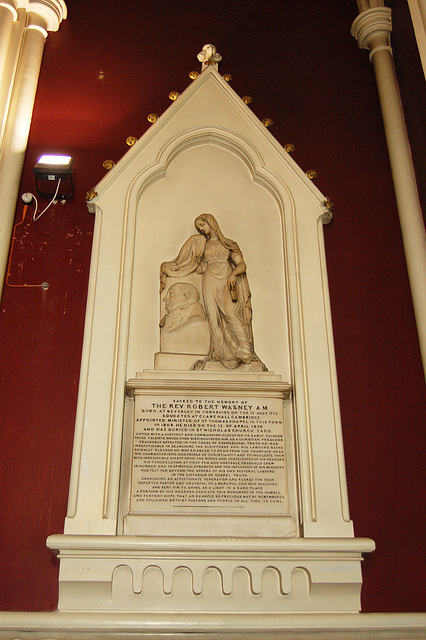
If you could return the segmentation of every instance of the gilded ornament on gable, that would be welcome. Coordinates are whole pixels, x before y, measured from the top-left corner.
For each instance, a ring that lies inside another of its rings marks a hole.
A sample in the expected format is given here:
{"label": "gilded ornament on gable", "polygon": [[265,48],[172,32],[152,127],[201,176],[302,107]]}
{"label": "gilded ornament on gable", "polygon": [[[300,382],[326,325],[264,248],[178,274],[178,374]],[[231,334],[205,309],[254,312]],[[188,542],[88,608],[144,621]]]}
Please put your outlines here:
{"label": "gilded ornament on gable", "polygon": [[334,206],[333,202],[328,197],[323,201],[322,205],[327,208],[330,212],[333,210]]}
{"label": "gilded ornament on gable", "polygon": [[253,98],[250,96],[245,96],[242,98],[243,102],[247,105],[249,105],[253,102]]}
{"label": "gilded ornament on gable", "polygon": [[154,113],[150,113],[147,117],[147,120],[151,123],[153,123],[157,121],[159,117],[158,115]]}
{"label": "gilded ornament on gable", "polygon": [[232,74],[228,73],[226,73],[221,77],[223,77],[225,81],[230,82],[233,78]]}
{"label": "gilded ornament on gable", "polygon": [[129,136],[126,140],[126,142],[128,146],[132,146],[137,142],[137,138],[133,136]]}
{"label": "gilded ornament on gable", "polygon": [[191,71],[189,74],[189,78],[193,80],[194,80],[200,75],[198,71]]}
{"label": "gilded ornament on gable", "polygon": [[262,124],[266,127],[268,128],[272,126],[273,124],[273,120],[270,118],[266,118],[262,120]]}
{"label": "gilded ornament on gable", "polygon": [[289,154],[294,152],[295,151],[295,147],[292,143],[288,143],[284,145],[284,148]]}
{"label": "gilded ornament on gable", "polygon": [[170,100],[175,101],[180,95],[180,93],[176,91],[173,91],[169,93],[169,96]]}
{"label": "gilded ornament on gable", "polygon": [[103,162],[103,168],[107,170],[108,170],[112,169],[115,165],[115,162],[112,160],[108,159]]}
{"label": "gilded ornament on gable", "polygon": [[98,194],[94,188],[91,189],[91,190],[87,192],[85,197],[86,201],[89,201],[98,196]]}
{"label": "gilded ornament on gable", "polygon": [[312,180],[316,178],[318,174],[317,173],[315,170],[311,169],[311,170],[306,171],[306,174],[308,178]]}

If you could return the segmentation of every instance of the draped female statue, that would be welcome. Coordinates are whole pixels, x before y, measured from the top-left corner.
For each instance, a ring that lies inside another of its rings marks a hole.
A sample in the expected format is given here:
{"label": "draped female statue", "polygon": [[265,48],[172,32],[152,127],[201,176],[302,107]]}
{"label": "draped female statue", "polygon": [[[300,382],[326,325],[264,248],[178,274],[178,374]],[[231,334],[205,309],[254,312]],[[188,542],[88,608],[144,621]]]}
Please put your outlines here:
{"label": "draped female statue", "polygon": [[175,260],[162,263],[160,270],[160,292],[166,287],[166,277],[183,278],[194,272],[202,274],[202,286],[203,302],[209,325],[210,337],[210,345],[209,352],[205,360],[196,362],[192,368],[202,369],[207,361],[218,361],[227,368],[233,369],[242,364],[248,364],[259,360],[254,351],[252,325],[251,295],[246,273],[246,265],[241,251],[236,242],[225,237],[213,215],[205,213],[196,218],[195,225],[198,233],[190,237],[184,244]]}

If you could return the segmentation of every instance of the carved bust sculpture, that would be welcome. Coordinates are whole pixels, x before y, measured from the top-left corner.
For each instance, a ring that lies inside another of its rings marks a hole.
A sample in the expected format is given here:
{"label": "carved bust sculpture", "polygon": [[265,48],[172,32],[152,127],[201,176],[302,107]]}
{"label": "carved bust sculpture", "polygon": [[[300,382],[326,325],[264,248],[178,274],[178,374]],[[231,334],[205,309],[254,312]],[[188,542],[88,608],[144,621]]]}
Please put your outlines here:
{"label": "carved bust sculpture", "polygon": [[160,269],[160,292],[165,288],[167,277],[182,278],[194,272],[202,275],[202,288],[204,307],[208,320],[210,336],[210,347],[207,357],[203,360],[198,360],[192,367],[196,369],[203,369],[207,361],[218,361],[228,369],[234,369],[241,365],[246,365],[256,362],[264,369],[254,351],[253,341],[251,295],[246,273],[246,265],[241,251],[236,242],[225,237],[213,215],[205,213],[196,218],[195,224],[198,234],[191,236],[184,244],[175,260],[163,263]]}
{"label": "carved bust sculpture", "polygon": [[178,331],[186,327],[191,324],[205,320],[205,313],[203,308],[199,301],[199,294],[195,286],[189,283],[176,283],[169,288],[164,298],[165,307],[167,312],[160,321],[160,326],[163,331],[172,332]]}

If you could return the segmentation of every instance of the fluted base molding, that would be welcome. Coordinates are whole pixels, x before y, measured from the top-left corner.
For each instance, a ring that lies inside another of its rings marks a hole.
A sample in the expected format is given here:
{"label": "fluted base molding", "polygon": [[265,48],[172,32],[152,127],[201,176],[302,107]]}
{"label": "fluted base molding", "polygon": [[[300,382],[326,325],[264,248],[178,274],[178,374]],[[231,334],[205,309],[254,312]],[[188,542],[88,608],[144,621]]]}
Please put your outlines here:
{"label": "fluted base molding", "polygon": [[226,616],[235,614],[239,616],[277,613],[322,612],[356,612],[360,611],[361,567],[362,555],[375,549],[373,541],[368,539],[334,538],[324,539],[220,538],[101,536],[81,536],[55,535],[47,538],[49,548],[59,550],[60,564],[59,589],[59,611],[131,611],[149,615],[162,612],[166,617],[172,612]]}

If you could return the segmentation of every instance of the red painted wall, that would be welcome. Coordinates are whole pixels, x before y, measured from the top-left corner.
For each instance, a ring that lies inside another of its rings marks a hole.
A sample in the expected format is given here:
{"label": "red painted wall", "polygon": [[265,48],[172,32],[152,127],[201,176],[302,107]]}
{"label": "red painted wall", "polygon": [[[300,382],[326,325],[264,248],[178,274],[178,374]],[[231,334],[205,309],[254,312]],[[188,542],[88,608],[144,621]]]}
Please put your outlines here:
{"label": "red painted wall", "polygon": [[[315,168],[318,188],[335,203],[335,218],[325,232],[351,512],[357,536],[373,537],[378,549],[364,564],[363,611],[418,611],[424,609],[423,504],[420,474],[424,465],[422,441],[426,414],[423,378],[399,228],[372,67],[350,34],[350,25],[357,14],[355,1],[300,0],[296,3],[227,0],[204,4],[190,0],[184,4],[160,0],[156,3],[71,0],[68,20],[47,40],[20,192],[35,190],[32,167],[41,152],[65,150],[75,157],[76,194],[73,202],[52,207],[37,224],[28,217],[17,229],[9,281],[13,284],[34,284],[49,281],[49,288],[4,287],[0,318],[0,404],[1,408],[0,495],[0,609],[37,611],[56,609],[58,563],[44,546],[48,534],[62,532],[66,507],[93,223],[83,196],[106,173],[101,164],[107,157],[116,161],[127,151],[126,136],[141,136],[148,127],[147,113],[162,113],[169,105],[168,92],[183,90],[189,84],[188,71],[200,68],[195,56],[204,44],[212,41],[223,56],[220,71],[233,73],[232,85],[239,95],[252,95],[255,115],[274,118],[272,132],[280,143],[295,143],[294,158],[304,170]],[[410,54],[398,57],[399,73],[417,74],[416,87],[420,86],[419,70],[405,0],[393,3],[398,20],[394,27],[397,43],[410,42]],[[405,87],[405,105],[418,127],[419,96]],[[16,222],[22,219],[22,204],[18,201]]]}

